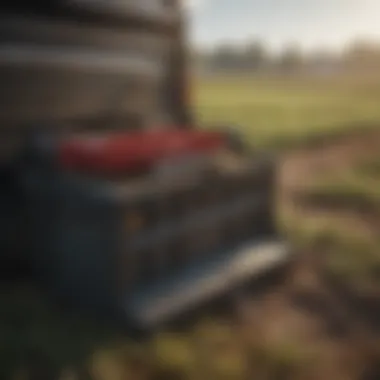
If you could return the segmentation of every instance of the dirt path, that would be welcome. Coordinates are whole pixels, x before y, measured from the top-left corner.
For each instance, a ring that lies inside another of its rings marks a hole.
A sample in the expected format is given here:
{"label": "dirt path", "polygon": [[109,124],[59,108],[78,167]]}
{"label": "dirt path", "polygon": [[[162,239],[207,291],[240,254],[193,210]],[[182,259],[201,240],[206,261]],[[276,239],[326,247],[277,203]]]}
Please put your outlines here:
{"label": "dirt path", "polygon": [[346,137],[339,141],[334,141],[329,144],[326,143],[322,146],[305,149],[300,149],[284,155],[279,169],[280,175],[280,203],[284,212],[296,217],[301,217],[306,220],[323,221],[329,219],[332,223],[371,237],[376,237],[380,228],[380,222],[379,218],[368,213],[361,213],[347,209],[317,208],[310,205],[301,204],[297,198],[298,193],[319,180],[327,176],[332,177],[339,177],[355,163],[380,156],[380,132],[374,132],[360,136]]}
{"label": "dirt path", "polygon": [[[325,281],[318,268],[318,252],[305,252],[287,283],[281,286],[251,305],[251,319],[245,328],[251,331],[252,335],[261,342],[299,342],[301,346],[316,352],[315,365],[309,367],[307,375],[301,378],[324,380],[354,379],[366,380],[378,379],[380,375],[377,367],[378,355],[374,360],[371,356],[377,349],[380,339],[373,335],[371,330],[361,319],[359,313],[352,306],[344,301]],[[377,237],[379,233],[380,220],[362,213],[345,210],[337,211],[321,210],[311,207],[307,209],[297,203],[294,194],[326,175],[338,175],[360,160],[374,157],[380,155],[380,133],[374,133],[369,135],[357,136],[319,147],[306,150],[301,149],[286,155],[283,159],[280,172],[280,200],[287,211],[307,219],[327,218],[343,228],[372,237]]]}
{"label": "dirt path", "polygon": [[289,193],[306,185],[317,178],[329,174],[338,174],[351,166],[355,162],[359,160],[374,157],[380,154],[380,132],[372,132],[361,136],[345,137],[339,141],[335,141],[316,147],[305,149],[299,149],[284,155],[281,163],[280,172],[280,181],[284,195],[288,195]]}

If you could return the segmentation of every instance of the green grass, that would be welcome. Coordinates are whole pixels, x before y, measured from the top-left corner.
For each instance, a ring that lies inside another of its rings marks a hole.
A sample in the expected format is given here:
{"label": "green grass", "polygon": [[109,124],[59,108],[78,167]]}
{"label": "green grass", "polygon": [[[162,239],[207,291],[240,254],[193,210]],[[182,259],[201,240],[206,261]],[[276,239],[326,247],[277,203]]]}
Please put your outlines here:
{"label": "green grass", "polygon": [[372,241],[363,238],[349,239],[346,237],[335,242],[336,244],[330,247],[330,253],[327,257],[325,265],[325,269],[330,276],[332,276],[350,286],[359,286],[365,284],[374,284],[379,285],[380,257],[379,253],[380,241]]}
{"label": "green grass", "polygon": [[[299,343],[286,341],[274,343],[255,342],[249,346],[243,343],[233,325],[215,318],[195,321],[193,326],[181,333],[160,332],[149,341],[139,345],[130,341],[121,331],[76,314],[64,315],[34,290],[27,287],[20,287],[12,292],[1,294],[0,303],[2,308],[1,323],[13,328],[0,331],[2,342],[6,342],[0,349],[0,354],[6,365],[2,366],[1,370],[22,368],[30,352],[43,353],[41,360],[54,369],[78,369],[87,364],[92,374],[97,373],[98,377],[91,377],[101,380],[117,380],[118,371],[130,374],[130,380],[138,379],[148,373],[148,379],[196,380],[203,378],[213,380],[242,380],[247,378],[247,371],[251,371],[261,378],[294,378],[299,371],[307,371],[319,353],[310,351]],[[330,274],[351,283],[367,279],[380,265],[373,243],[351,234],[349,240],[343,231],[338,231],[334,225],[306,225],[295,221],[294,231],[287,231],[297,247],[309,247],[322,243],[329,252],[329,259],[326,265],[326,271]],[[0,372],[0,378],[5,378],[4,373]]]}
{"label": "green grass", "polygon": [[310,351],[310,347],[306,347],[302,344],[295,341],[279,341],[279,342],[268,344],[262,344],[256,347],[253,347],[250,352],[250,358],[256,373],[258,374],[257,378],[270,379],[292,379],[297,378],[297,374],[304,372],[309,373],[312,371],[312,363],[316,361],[320,355],[314,347]]}
{"label": "green grass", "polygon": [[[0,352],[2,359],[1,378],[6,380],[9,373],[15,374],[42,366],[50,373],[49,379],[59,379],[58,375],[66,372],[75,374],[84,373],[84,377],[78,377],[78,380],[101,380],[138,379],[145,378],[151,380],[197,380],[201,379],[220,380],[246,380],[250,371],[267,374],[272,378],[289,372],[293,374],[310,363],[311,353],[305,351],[303,347],[296,342],[261,343],[249,345],[243,344],[233,325],[216,319],[195,322],[193,327],[182,333],[159,332],[147,342],[139,344],[131,342],[120,334],[117,338],[108,333],[107,339],[102,338],[101,328],[93,324],[88,325],[89,320],[76,321],[76,333],[68,331],[72,322],[63,320],[50,309],[47,316],[41,315],[36,325],[18,333],[13,332],[13,336],[10,342],[13,346],[4,346]],[[25,313],[36,308],[28,309],[31,305],[22,297]],[[38,356],[30,357],[26,356],[31,352]],[[18,336],[17,342],[14,336]]]}
{"label": "green grass", "polygon": [[287,227],[285,230],[294,247],[302,252],[311,250],[323,255],[322,262],[324,273],[331,278],[338,280],[348,286],[360,286],[364,284],[379,286],[380,282],[379,274],[380,272],[380,238],[371,238],[364,236],[360,231],[350,230],[328,218],[315,220],[304,221],[293,217],[294,218],[287,218]]}
{"label": "green grass", "polygon": [[350,181],[350,180],[345,181],[333,180],[320,183],[315,185],[305,193],[304,199],[312,204],[326,208],[327,207],[334,209],[340,209],[344,208],[367,212],[375,213],[380,213],[380,184],[376,181],[362,181],[358,179]]}
{"label": "green grass", "polygon": [[[303,247],[308,246],[316,246],[321,243],[325,252],[325,270],[327,274],[350,286],[356,287],[365,284],[380,286],[379,276],[380,270],[380,238],[370,238],[366,236],[362,236],[360,232],[348,231],[341,225],[335,223],[326,216],[324,221],[311,222],[302,224],[299,220],[289,224],[295,227],[288,230],[295,243]],[[334,209],[358,211],[379,218],[380,214],[380,162],[378,157],[360,162],[334,178],[327,178],[314,184],[301,195],[304,199],[317,207],[323,207],[328,210]],[[362,214],[358,214],[359,219]]]}
{"label": "green grass", "polygon": [[221,123],[232,123],[240,127],[250,144],[258,146],[291,146],[313,141],[319,138],[369,128],[380,126],[380,78],[372,78],[372,80],[360,80],[351,78],[313,79],[238,77],[212,77],[195,80],[195,109],[197,117],[200,123],[209,125]]}
{"label": "green grass", "polygon": [[21,284],[17,286],[13,285],[8,288],[3,287],[0,296],[1,313],[0,318],[0,355],[2,362],[0,369],[0,379],[7,379],[7,375],[17,369],[25,367],[36,367],[42,365],[54,374],[64,368],[76,367],[85,361],[92,351],[98,347],[105,347],[110,343],[120,338],[120,331],[110,326],[87,317],[78,313],[63,313],[52,304],[34,286]]}
{"label": "green grass", "polygon": [[379,152],[379,157],[372,159],[368,159],[364,160],[357,164],[355,168],[354,167],[355,172],[362,176],[371,177],[376,179],[380,179],[380,154]]}
{"label": "green grass", "polygon": [[380,161],[376,157],[375,159],[367,160],[360,162],[352,168],[332,178],[325,178],[310,186],[310,188],[300,194],[300,199],[318,206],[341,209],[342,208],[367,212],[373,214],[375,213],[380,215]]}

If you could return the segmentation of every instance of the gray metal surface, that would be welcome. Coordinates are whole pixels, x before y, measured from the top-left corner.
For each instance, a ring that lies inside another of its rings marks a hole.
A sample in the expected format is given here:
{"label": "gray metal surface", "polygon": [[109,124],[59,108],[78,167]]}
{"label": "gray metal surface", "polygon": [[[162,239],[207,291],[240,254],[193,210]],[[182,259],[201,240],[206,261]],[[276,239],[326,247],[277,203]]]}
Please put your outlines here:
{"label": "gray metal surface", "polygon": [[170,38],[166,35],[162,33],[153,33],[149,30],[142,28],[132,28],[127,25],[123,28],[106,26],[95,23],[81,23],[74,20],[69,21],[62,19],[47,18],[36,15],[9,15],[1,17],[0,30],[0,42],[13,44],[22,43],[36,44],[49,47],[54,46],[83,47],[96,48],[107,51],[118,51],[129,50],[133,48],[143,52],[152,52],[158,54],[170,43]]}
{"label": "gray metal surface", "polygon": [[259,207],[263,197],[260,195],[256,196],[247,196],[235,199],[223,205],[217,205],[213,208],[205,208],[204,210],[192,212],[189,217],[183,220],[170,222],[165,224],[164,219],[156,230],[146,233],[141,237],[137,237],[128,242],[128,247],[131,253],[151,248],[156,245],[169,242],[177,236],[183,236],[187,233],[197,230],[205,230],[219,224],[225,223],[234,219],[243,218],[245,214],[253,214],[254,210]]}
{"label": "gray metal surface", "polygon": [[201,302],[211,298],[242,283],[246,280],[262,274],[288,261],[291,256],[290,248],[285,241],[252,241],[241,247],[221,252],[205,262],[196,264],[187,268],[184,272],[163,279],[156,285],[138,292],[131,297],[127,295],[124,301],[126,314],[143,327],[148,328],[153,327],[169,318],[173,318],[177,314],[186,310]]}
{"label": "gray metal surface", "polygon": [[[66,122],[96,117],[108,112],[113,106],[116,97],[119,106],[117,113],[122,114],[139,113],[148,115],[153,110],[148,106],[149,100],[149,94],[156,95],[159,82],[163,72],[163,62],[142,56],[139,52],[129,52],[107,53],[89,50],[60,49],[25,46],[4,46],[0,47],[0,80],[2,84],[0,91],[1,106],[0,111],[0,118],[3,128],[18,124],[31,124],[39,122],[52,123],[59,121]],[[136,104],[139,100],[140,106]]]}
{"label": "gray metal surface", "polygon": [[[144,3],[133,1],[114,2],[108,1],[58,1],[46,6],[25,6],[28,11],[12,10],[0,14],[0,131],[19,130],[22,134],[25,126],[43,124],[54,125],[60,124],[75,125],[85,122],[92,123],[110,115],[114,120],[119,119],[121,124],[130,120],[139,126],[149,124],[168,112],[164,99],[169,97],[170,77],[174,71],[171,55],[179,48],[175,45],[178,37],[176,29],[169,31],[152,29],[140,22],[145,16],[155,18],[158,25],[173,16],[180,17],[180,11],[177,6],[168,7],[161,1]],[[104,19],[84,19],[74,13],[65,13],[64,7],[91,12],[95,11],[105,15],[111,12],[126,13],[127,18],[119,23]]]}
{"label": "gray metal surface", "polygon": [[[168,55],[169,41],[143,32],[139,33],[127,31],[116,33],[109,32],[105,29],[88,28],[68,25],[40,24],[36,21],[38,31],[32,30],[32,24],[24,26],[19,19],[14,25],[8,20],[8,25],[1,25],[6,37],[0,43],[0,80],[2,84],[0,91],[0,113],[1,129],[28,124],[66,122],[98,118],[115,108],[118,115],[138,114],[142,117],[152,117],[158,105],[158,98],[164,78],[168,69]],[[17,35],[17,26],[24,32]],[[25,34],[29,27],[31,32],[29,37]],[[51,26],[53,34],[48,34]]]}
{"label": "gray metal surface", "polygon": [[158,23],[172,23],[178,20],[178,5],[179,1],[151,0],[63,0],[62,3],[69,6],[106,15],[121,17],[146,18]]}

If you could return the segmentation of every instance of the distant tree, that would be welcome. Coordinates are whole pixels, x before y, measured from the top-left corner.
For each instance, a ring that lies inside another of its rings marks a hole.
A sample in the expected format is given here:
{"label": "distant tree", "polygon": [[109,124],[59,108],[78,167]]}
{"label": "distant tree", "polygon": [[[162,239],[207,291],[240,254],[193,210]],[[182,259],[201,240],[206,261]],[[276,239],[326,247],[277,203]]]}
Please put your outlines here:
{"label": "distant tree", "polygon": [[267,50],[265,46],[262,42],[258,41],[253,41],[246,45],[243,55],[244,67],[250,69],[257,70],[263,68],[266,64],[268,60],[268,54]]}
{"label": "distant tree", "polygon": [[380,63],[380,44],[370,41],[363,39],[357,40],[352,42],[346,51],[344,57],[345,62],[351,66],[361,68],[368,67],[372,66],[379,67]]}
{"label": "distant tree", "polygon": [[226,44],[218,45],[212,54],[211,61],[211,65],[216,68],[225,69],[239,69],[241,66],[241,61],[242,54],[240,49],[236,45],[232,44]]}
{"label": "distant tree", "polygon": [[278,60],[278,65],[280,69],[284,71],[291,72],[296,71],[301,68],[304,61],[304,58],[301,50],[299,46],[295,44],[292,44],[285,47],[280,56]]}
{"label": "distant tree", "polygon": [[303,66],[307,69],[311,70],[317,73],[330,73],[342,68],[342,61],[341,56],[338,52],[334,52],[329,50],[320,48],[315,50],[311,52],[307,55],[303,57]]}

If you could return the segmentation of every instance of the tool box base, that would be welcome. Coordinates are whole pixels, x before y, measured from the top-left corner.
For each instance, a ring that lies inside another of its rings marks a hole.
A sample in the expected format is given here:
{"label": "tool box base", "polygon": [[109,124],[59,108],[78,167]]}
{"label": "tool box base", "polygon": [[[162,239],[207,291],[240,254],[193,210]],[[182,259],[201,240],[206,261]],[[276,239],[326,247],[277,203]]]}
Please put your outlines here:
{"label": "tool box base", "polygon": [[228,249],[202,264],[198,264],[188,268],[183,273],[166,279],[158,286],[143,290],[134,295],[132,299],[128,297],[125,302],[125,311],[132,324],[136,324],[142,329],[150,329],[168,321],[197,305],[224,293],[232,288],[240,285],[246,281],[251,280],[279,267],[291,260],[291,249],[285,241],[279,240],[277,241],[253,241],[234,249]]}

